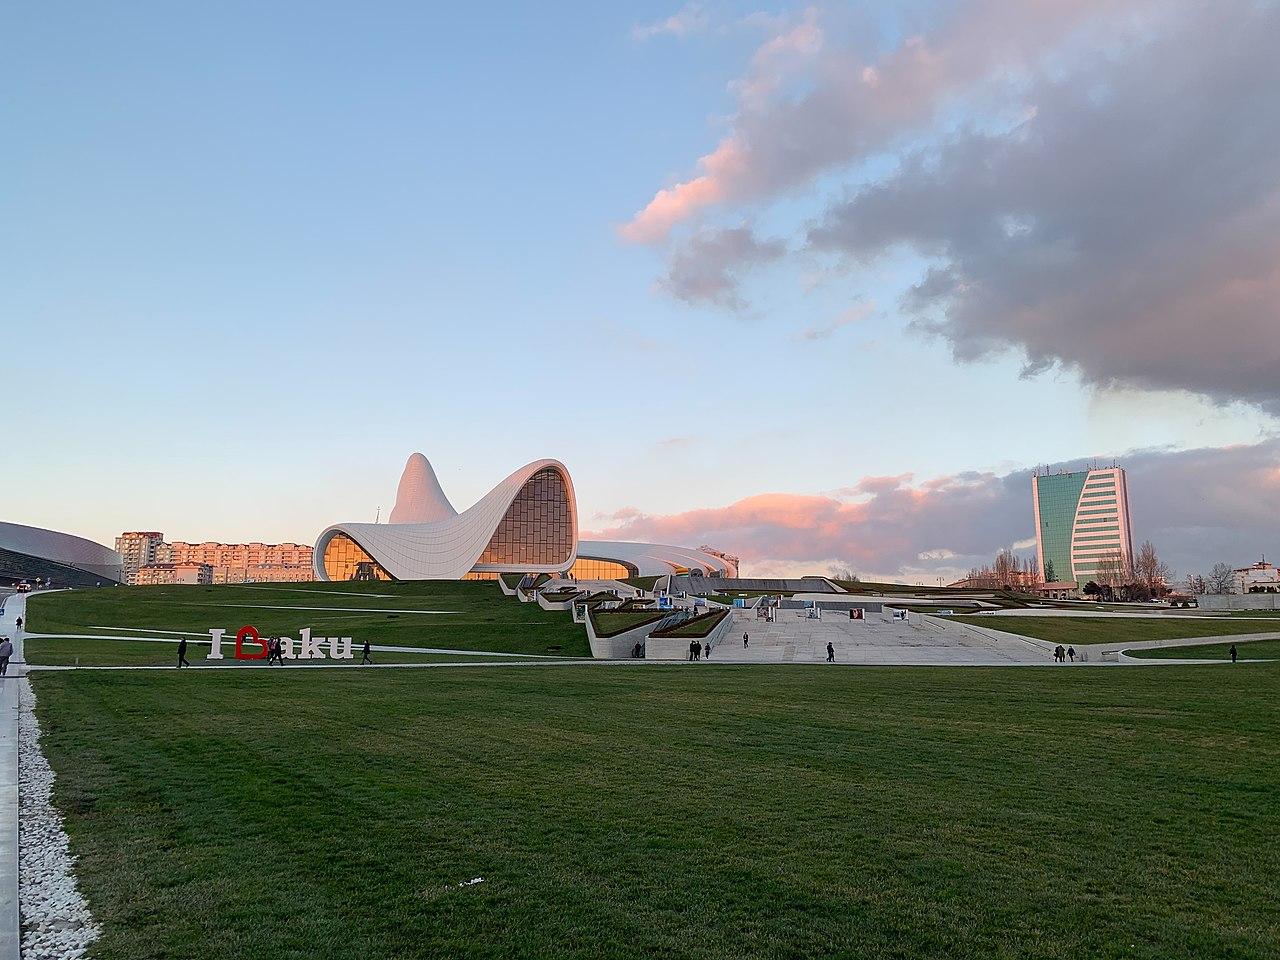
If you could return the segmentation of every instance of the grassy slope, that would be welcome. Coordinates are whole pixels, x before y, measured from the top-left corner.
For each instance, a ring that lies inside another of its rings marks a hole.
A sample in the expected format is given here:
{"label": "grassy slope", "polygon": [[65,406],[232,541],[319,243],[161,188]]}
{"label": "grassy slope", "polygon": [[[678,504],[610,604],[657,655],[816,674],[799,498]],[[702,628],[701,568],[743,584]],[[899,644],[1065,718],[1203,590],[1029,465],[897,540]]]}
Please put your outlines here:
{"label": "grassy slope", "polygon": [[[206,631],[211,627],[223,627],[232,635],[242,624],[254,624],[263,635],[297,634],[301,628],[310,626],[316,635],[353,637],[358,644],[368,637],[371,643],[543,654],[556,645],[562,655],[590,656],[584,630],[565,611],[545,612],[536,604],[524,604],[503,595],[496,581],[423,581],[405,582],[146,587],[71,591],[35,596],[29,601],[28,628],[40,633],[83,633],[104,625],[161,630]],[[401,613],[263,609],[262,605],[459,611],[445,616]]]}
{"label": "grassy slope", "polygon": [[406,958],[439,956],[684,957],[880,956],[1137,957],[1273,956],[1280,929],[1273,887],[1280,865],[1273,801],[1280,776],[1280,717],[1273,698],[1280,667],[1264,665],[1232,670],[749,669],[706,665],[699,670],[598,668],[420,672],[53,674],[34,677],[46,750],[58,774],[55,800],[66,814],[81,883],[107,933],[96,954],[104,958]]}
{"label": "grassy slope", "polygon": [[[176,644],[129,640],[93,640],[50,638],[37,638],[24,641],[24,655],[28,664],[49,665],[112,666],[121,665],[175,665],[177,655]],[[370,658],[379,663],[451,662],[484,659],[482,655],[423,654],[373,651]],[[203,665],[210,644],[192,640],[188,645],[187,660],[194,665]],[[244,661],[233,658],[231,646],[224,646],[222,665],[265,667],[265,661]],[[356,660],[361,657],[359,646],[353,648]]]}
{"label": "grassy slope", "polygon": [[1021,616],[999,617],[960,617],[949,619],[1062,644],[1087,644],[1098,643],[1117,644],[1140,641],[1279,632],[1265,623],[1254,624],[1214,619],[1130,619],[1095,617],[1043,617]]}
{"label": "grassy slope", "polygon": [[[1153,648],[1127,651],[1130,656],[1145,658],[1229,659],[1230,643],[1223,643],[1161,648]],[[1280,640],[1243,641],[1237,644],[1238,656],[1245,658],[1280,658]]]}

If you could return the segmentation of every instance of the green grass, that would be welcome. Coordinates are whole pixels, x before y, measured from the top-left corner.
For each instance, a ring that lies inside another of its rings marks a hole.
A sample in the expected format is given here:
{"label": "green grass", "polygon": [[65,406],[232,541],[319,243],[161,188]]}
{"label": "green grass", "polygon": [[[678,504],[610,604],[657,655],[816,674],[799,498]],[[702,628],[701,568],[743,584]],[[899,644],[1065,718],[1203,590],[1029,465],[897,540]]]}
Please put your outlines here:
{"label": "green grass", "polygon": [[653,634],[652,636],[701,638],[706,636],[728,615],[728,611],[717,610],[694,617],[679,624],[672,629]]}
{"label": "green grass", "polygon": [[653,590],[657,582],[661,578],[656,576],[646,576],[642,577],[637,577],[625,578],[621,582],[634,587],[648,591]]}
{"label": "green grass", "polygon": [[[177,644],[132,640],[94,640],[63,638],[29,638],[24,641],[24,655],[27,663],[37,665],[115,666],[175,665],[177,656]],[[462,662],[484,659],[482,655],[425,654],[401,652],[371,651],[371,658],[378,663]],[[191,640],[188,645],[187,660],[194,665],[205,665],[210,643]],[[222,665],[265,667],[265,661],[235,660],[230,644],[224,644]],[[353,648],[357,662],[361,654],[358,646]]]}
{"label": "green grass", "polygon": [[[1126,651],[1130,657],[1157,659],[1169,658],[1208,659],[1229,659],[1230,643],[1220,643],[1161,648],[1150,648]],[[1242,658],[1280,658],[1280,640],[1260,640],[1258,641],[1241,641],[1236,644],[1238,656]]]}
{"label": "green grass", "polygon": [[1276,632],[1268,629],[1268,625],[1197,618],[1184,619],[1010,616],[1006,617],[959,616],[948,619],[1061,644],[1084,644],[1103,643],[1115,645],[1131,642]]}
{"label": "green grass", "polygon": [[330,671],[36,675],[44,749],[58,774],[54,800],[65,814],[81,886],[105,932],[94,954],[103,960],[492,957],[632,958],[933,957],[1145,958],[1274,957],[1280,937],[1275,786],[1280,780],[1280,716],[1274,698],[1280,667],[1073,670],[737,668],[712,664],[685,667],[410,671]]}
{"label": "green grass", "polygon": [[588,612],[597,636],[602,638],[614,636],[648,623],[657,623],[670,615],[671,611],[641,610],[626,610],[622,609],[604,610],[593,607]]}
{"label": "green grass", "polygon": [[[496,581],[409,581],[250,585],[140,587],[70,591],[36,595],[28,601],[28,629],[40,633],[102,633],[94,627],[120,626],[139,629],[202,632],[221,626],[231,635],[243,625],[252,623],[264,635],[298,635],[301,628],[310,627],[316,635],[352,637],[358,645],[366,639],[375,644],[436,647],[465,650],[543,654],[555,646],[562,655],[590,656],[585,631],[564,612],[543,611],[536,603],[523,603],[503,595]],[[326,607],[330,610],[274,609],[270,607]],[[432,610],[458,611],[444,616],[414,612]]]}

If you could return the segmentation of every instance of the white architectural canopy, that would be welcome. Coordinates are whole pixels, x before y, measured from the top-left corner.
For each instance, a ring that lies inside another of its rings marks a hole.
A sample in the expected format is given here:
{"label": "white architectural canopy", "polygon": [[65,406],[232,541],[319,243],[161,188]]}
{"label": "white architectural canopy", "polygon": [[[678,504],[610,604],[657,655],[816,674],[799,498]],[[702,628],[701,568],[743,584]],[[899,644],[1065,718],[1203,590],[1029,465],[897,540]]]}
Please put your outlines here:
{"label": "white architectural canopy", "polygon": [[[83,572],[89,577],[114,582],[123,580],[123,561],[121,555],[114,550],[87,539],[55,531],[18,524],[0,522],[0,552],[47,561]],[[49,574],[63,580],[54,570]]]}
{"label": "white architectural canopy", "polygon": [[450,504],[425,456],[415,453],[406,464],[389,524],[343,523],[329,527],[319,537],[313,557],[318,579],[460,579],[466,576],[507,572],[560,572],[571,567],[577,554],[577,509],[571,478],[563,464],[549,459],[534,461],[515,471],[475,504],[460,514]]}
{"label": "white architectural canopy", "polygon": [[469,509],[459,513],[447,498],[429,461],[420,453],[413,453],[405,465],[388,523],[339,523],[328,528],[319,536],[314,553],[315,576],[322,580],[379,579],[455,579],[493,576],[500,573],[573,573],[583,579],[680,574],[737,577],[736,561],[711,550],[620,541],[579,541],[576,502],[572,480],[563,464],[553,459],[536,460],[515,471]]}

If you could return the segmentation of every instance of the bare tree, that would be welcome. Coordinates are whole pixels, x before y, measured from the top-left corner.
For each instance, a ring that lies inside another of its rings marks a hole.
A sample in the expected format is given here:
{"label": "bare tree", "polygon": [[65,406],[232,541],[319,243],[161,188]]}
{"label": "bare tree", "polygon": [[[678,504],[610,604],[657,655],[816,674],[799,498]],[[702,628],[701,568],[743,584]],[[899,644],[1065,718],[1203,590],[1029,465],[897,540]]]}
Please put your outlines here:
{"label": "bare tree", "polygon": [[1173,579],[1173,573],[1167,564],[1160,560],[1151,541],[1147,540],[1143,542],[1134,561],[1134,575],[1138,583],[1152,596],[1159,596],[1167,592],[1169,581]]}
{"label": "bare tree", "polygon": [[1206,579],[1202,576],[1193,574],[1188,574],[1184,583],[1184,589],[1189,596],[1197,596],[1205,594],[1207,591]]}
{"label": "bare tree", "polygon": [[840,580],[856,583],[861,583],[860,576],[847,566],[834,565],[829,568],[829,575],[831,579]]}
{"label": "bare tree", "polygon": [[1100,585],[1104,585],[1114,591],[1130,579],[1130,573],[1122,555],[1118,550],[1102,557],[1098,560],[1094,578]]}
{"label": "bare tree", "polygon": [[1234,592],[1234,571],[1229,565],[1223,562],[1219,562],[1212,567],[1206,580],[1206,589],[1209,594],[1229,594]]}

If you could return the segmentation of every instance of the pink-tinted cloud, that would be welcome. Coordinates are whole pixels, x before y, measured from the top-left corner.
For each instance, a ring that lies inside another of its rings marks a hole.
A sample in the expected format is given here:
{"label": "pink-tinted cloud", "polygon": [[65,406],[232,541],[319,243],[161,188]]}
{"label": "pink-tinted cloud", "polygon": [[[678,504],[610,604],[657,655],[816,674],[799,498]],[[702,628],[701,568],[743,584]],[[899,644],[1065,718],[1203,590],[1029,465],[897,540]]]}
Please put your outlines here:
{"label": "pink-tinted cloud", "polygon": [[[691,544],[708,543],[743,557],[745,573],[788,572],[824,573],[835,562],[874,577],[932,581],[934,577],[957,578],[971,566],[988,561],[1001,548],[1034,538],[1029,470],[1006,474],[968,473],[916,481],[909,475],[867,478],[832,494],[770,493],[749,497],[727,506],[656,516],[629,509],[618,513],[585,537]],[[1219,560],[1244,564],[1261,552],[1280,552],[1280,443],[1279,439],[1249,446],[1183,451],[1138,451],[1125,456],[1136,540],[1150,538],[1178,571],[1201,571]]]}
{"label": "pink-tinted cloud", "polygon": [[692,2],[687,4],[674,14],[657,22],[635,26],[632,30],[632,37],[640,42],[664,35],[683,39],[706,31],[710,25],[710,16],[700,3]]}
{"label": "pink-tinted cloud", "polygon": [[739,98],[733,127],[712,152],[699,159],[697,175],[658,192],[621,230],[622,237],[635,242],[654,242],[665,238],[673,227],[713,205],[771,198],[805,184],[823,171],[862,160],[933,117],[955,97],[1005,72],[1020,70],[1072,39],[1078,27],[1101,23],[1103,36],[1140,13],[1183,5],[1177,0],[1030,0],[972,0],[928,34],[912,36],[871,63],[857,55],[850,45],[828,45],[815,8],[806,9],[799,21],[787,24],[758,48],[745,75],[730,85]]}

